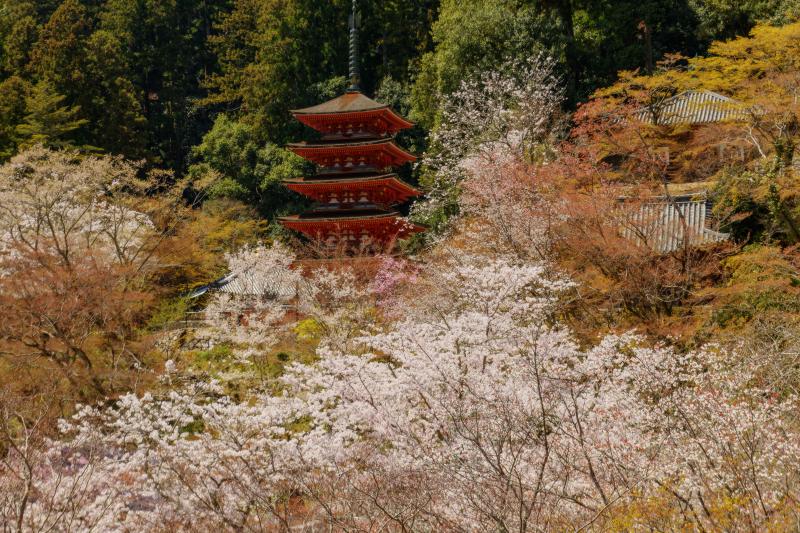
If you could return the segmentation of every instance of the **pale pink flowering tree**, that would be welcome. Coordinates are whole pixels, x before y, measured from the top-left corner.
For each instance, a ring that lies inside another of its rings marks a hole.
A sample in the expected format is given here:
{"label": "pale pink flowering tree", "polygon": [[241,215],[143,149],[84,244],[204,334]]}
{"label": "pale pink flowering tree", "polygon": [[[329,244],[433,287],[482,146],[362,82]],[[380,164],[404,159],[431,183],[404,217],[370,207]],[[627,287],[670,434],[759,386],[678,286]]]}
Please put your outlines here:
{"label": "pale pink flowering tree", "polygon": [[352,348],[354,340],[373,328],[375,324],[375,297],[368,283],[361,280],[354,269],[345,264],[322,266],[310,269],[303,275],[303,282],[298,286],[297,309],[300,315],[313,320],[321,333],[320,346],[324,348],[334,348],[338,350],[348,350]]}
{"label": "pale pink flowering tree", "polygon": [[215,342],[227,342],[244,348],[246,353],[267,349],[287,333],[291,324],[284,320],[288,311],[292,310],[304,319],[312,320],[321,334],[322,344],[343,347],[352,339],[363,334],[374,323],[375,296],[368,283],[361,282],[354,269],[346,266],[310,266],[297,263],[294,253],[278,242],[269,246],[263,245],[245,248],[227,256],[231,282],[213,295],[204,312],[211,328],[201,334],[209,334]]}
{"label": "pale pink flowering tree", "polygon": [[553,229],[567,219],[569,209],[555,186],[541,177],[541,166],[547,163],[502,158],[498,160],[485,160],[479,164],[471,165],[469,177],[463,182],[460,200],[461,212],[473,220],[472,226],[475,232],[471,240],[478,243],[489,252],[499,254],[509,254],[534,260],[545,260],[550,257],[554,239]]}
{"label": "pale pink flowering tree", "polygon": [[457,201],[460,183],[475,169],[486,163],[525,160],[530,158],[550,135],[556,122],[563,96],[563,89],[555,71],[556,62],[551,58],[540,55],[523,62],[509,61],[494,71],[486,72],[477,78],[463,81],[459,89],[444,99],[441,122],[431,136],[431,147],[421,162],[429,176],[428,180],[427,201],[415,205],[414,214],[422,217]]}
{"label": "pale pink flowering tree", "polygon": [[[795,486],[800,450],[790,416],[798,398],[755,402],[760,393],[746,387],[754,374],[725,366],[726,356],[712,350],[682,355],[665,348],[648,348],[635,336],[609,336],[595,349],[581,351],[561,328],[546,326],[551,295],[569,284],[547,278],[544,267],[497,261],[480,264],[461,257],[461,263],[436,271],[438,287],[393,330],[362,339],[369,351],[361,354],[327,352],[316,367],[298,367],[287,378],[315,409],[312,415],[325,444],[313,448],[313,457],[339,472],[337,494],[371,495],[360,500],[361,506],[390,520],[468,530],[513,529],[586,523],[636,494],[653,494],[659,486],[673,487],[676,505],[693,514],[694,523],[710,524],[702,504],[717,498],[744,498],[757,522],[767,520],[775,506],[797,494]],[[348,449],[365,464],[354,468]]]}
{"label": "pale pink flowering tree", "polygon": [[[183,530],[213,527],[261,531],[292,527],[364,528],[374,530],[557,530],[597,524],[617,506],[667,490],[668,502],[701,528],[714,529],[714,516],[703,508],[719,497],[735,500],[756,530],[782,502],[798,498],[796,480],[800,458],[797,427],[790,418],[798,403],[795,396],[774,397],[751,387],[755,370],[731,364],[731,359],[714,349],[681,354],[662,347],[648,347],[635,335],[609,336],[592,349],[581,349],[552,316],[554,297],[571,283],[551,276],[546,265],[455,254],[449,263],[433,265],[421,273],[404,316],[391,328],[321,345],[316,364],[290,366],[278,394],[256,391],[241,404],[225,397],[214,384],[200,385],[158,396],[125,396],[113,406],[86,408],[63,426],[68,438],[51,446],[78,456],[85,450],[103,451],[87,456],[82,493],[83,523],[119,530],[165,526]],[[34,517],[65,504],[64,495],[33,501]],[[72,480],[76,474],[62,468],[58,473]],[[344,299],[358,293],[342,288]]]}
{"label": "pale pink flowering tree", "polygon": [[302,272],[291,267],[296,257],[285,246],[275,243],[270,246],[262,245],[247,247],[227,255],[230,282],[213,295],[206,307],[205,314],[210,326],[209,333],[216,342],[225,342],[253,347],[267,348],[278,340],[282,332],[277,323],[284,316],[287,306],[296,297],[298,288],[303,281]]}
{"label": "pale pink flowering tree", "polygon": [[126,396],[114,408],[105,410],[85,409],[64,426],[64,430],[83,440],[102,442],[109,455],[94,464],[97,483],[109,483],[117,487],[117,499],[128,509],[123,517],[117,517],[122,527],[148,528],[170,523],[188,530],[215,525],[222,527],[250,530],[280,526],[289,516],[284,509],[295,486],[294,477],[302,475],[302,464],[294,459],[297,443],[289,438],[288,425],[298,418],[299,399],[258,396],[251,402],[238,403],[221,395],[221,389],[213,383],[195,385],[161,398]]}
{"label": "pale pink flowering tree", "polygon": [[127,265],[142,266],[149,261],[160,240],[156,229],[147,214],[132,208],[128,191],[138,191],[142,185],[136,177],[137,166],[116,157],[93,157],[81,158],[72,152],[53,152],[38,145],[17,156],[0,168],[0,258],[9,254],[13,256],[36,253],[50,253],[56,255],[64,264],[70,264],[89,254]]}
{"label": "pale pink flowering tree", "polygon": [[796,414],[799,398],[793,395],[779,397],[755,385],[760,369],[755,365],[737,363],[732,356],[716,348],[680,355],[667,349],[642,347],[639,340],[629,337],[608,337],[576,367],[581,378],[597,385],[588,399],[594,407],[588,424],[609,436],[607,446],[597,446],[596,452],[607,454],[616,446],[623,454],[614,471],[635,473],[637,490],[653,491],[658,488],[669,490],[674,498],[671,503],[689,522],[712,530],[720,527],[710,509],[736,500],[739,512],[730,518],[736,523],[760,529],[780,507],[798,498],[798,474],[800,470],[800,444]]}
{"label": "pale pink flowering tree", "polygon": [[[0,456],[0,523],[5,531],[45,531],[101,528],[112,523],[109,519],[114,515],[113,509],[119,505],[114,494],[102,490],[93,474],[93,464],[97,451],[80,438],[70,439],[69,443],[51,442],[44,438],[50,421],[45,408],[33,413],[30,397],[24,399],[3,391],[0,395],[0,440],[2,444]],[[38,405],[53,401],[52,398],[39,397],[34,399]]]}
{"label": "pale pink flowering tree", "polygon": [[[299,367],[287,379],[319,406],[315,416],[326,436],[335,437],[337,454],[324,460],[337,465],[336,471],[344,470],[349,457],[339,451],[348,448],[373,459],[362,470],[350,469],[348,493],[384,492],[388,497],[374,503],[373,513],[383,512],[412,521],[428,521],[429,526],[473,530],[497,529],[520,530],[539,522],[544,512],[552,518],[581,515],[558,511],[579,497],[582,506],[602,508],[602,495],[586,475],[580,475],[579,464],[584,460],[572,434],[561,426],[570,422],[564,374],[582,355],[565,331],[547,327],[544,322],[554,294],[570,284],[546,278],[544,266],[515,264],[505,261],[476,262],[473,258],[463,257],[446,269],[437,269],[429,294],[422,298],[423,306],[411,309],[407,318],[391,331],[361,339],[371,351],[365,354],[327,353],[315,368]],[[416,491],[398,497],[395,486],[412,486],[416,482],[425,481]],[[606,488],[612,496],[617,486]],[[376,475],[386,484],[379,487]]]}
{"label": "pale pink flowering tree", "polygon": [[404,304],[402,300],[403,291],[414,285],[419,275],[419,268],[407,259],[391,256],[382,256],[380,260],[380,265],[369,288],[376,298],[376,305],[390,318],[398,318],[402,313]]}
{"label": "pale pink flowering tree", "polygon": [[[91,383],[94,394],[103,395],[127,386],[141,367],[140,339],[144,337],[140,328],[151,308],[155,275],[164,266],[156,260],[167,237],[181,220],[185,202],[177,191],[181,187],[163,173],[152,172],[143,180],[139,166],[114,156],[89,156],[67,151],[51,151],[39,146],[18,154],[0,168],[0,356],[22,371],[33,371],[37,377],[31,381],[32,389],[68,383],[61,395],[77,394],[86,399],[89,393],[84,383]],[[159,189],[158,199],[151,194],[154,187]]]}

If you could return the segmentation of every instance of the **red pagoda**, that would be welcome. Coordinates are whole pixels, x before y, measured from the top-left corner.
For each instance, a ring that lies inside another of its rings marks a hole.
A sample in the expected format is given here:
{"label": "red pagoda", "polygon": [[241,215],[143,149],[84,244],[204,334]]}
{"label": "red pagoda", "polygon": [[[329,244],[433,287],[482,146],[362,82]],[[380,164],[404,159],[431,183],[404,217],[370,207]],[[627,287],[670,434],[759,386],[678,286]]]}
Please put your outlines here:
{"label": "red pagoda", "polygon": [[319,105],[291,111],[295,118],[321,134],[319,141],[288,144],[286,148],[319,166],[315,176],[295,178],[283,181],[288,188],[314,200],[316,206],[301,214],[279,218],[280,223],[328,246],[363,250],[382,251],[392,246],[396,241],[425,229],[402,218],[395,207],[422,193],[401,179],[392,169],[417,159],[394,143],[396,133],[413,125],[388,108],[360,92],[357,58],[357,20],[354,0],[350,24],[350,85],[345,94]]}

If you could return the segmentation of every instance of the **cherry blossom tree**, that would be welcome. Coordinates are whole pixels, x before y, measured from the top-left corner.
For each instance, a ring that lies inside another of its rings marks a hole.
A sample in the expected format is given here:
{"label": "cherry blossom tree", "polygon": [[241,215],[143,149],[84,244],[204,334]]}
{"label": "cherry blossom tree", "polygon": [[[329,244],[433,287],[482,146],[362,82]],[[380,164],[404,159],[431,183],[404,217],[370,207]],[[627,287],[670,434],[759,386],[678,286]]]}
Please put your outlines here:
{"label": "cherry blossom tree", "polygon": [[302,281],[302,272],[291,268],[295,257],[285,246],[274,244],[269,247],[263,245],[248,247],[227,255],[229,273],[222,291],[216,293],[206,307],[205,313],[209,321],[215,341],[263,347],[268,347],[279,339],[280,331],[276,323],[284,316],[286,307],[292,299],[296,297],[298,288]]}
{"label": "cherry blossom tree", "polygon": [[[139,179],[139,167],[116,157],[81,156],[71,152],[56,152],[37,147],[16,156],[0,169],[0,356],[9,367],[34,372],[41,367],[50,371],[41,373],[44,383],[66,378],[74,392],[81,391],[87,381],[98,395],[118,388],[119,371],[141,365],[134,347],[135,329],[143,320],[152,299],[148,277],[158,269],[158,251],[179,213],[175,202],[183,201],[171,194],[167,184]],[[147,193],[150,187],[163,187],[161,200],[154,200]]]}
{"label": "cherry blossom tree", "polygon": [[244,249],[228,255],[229,281],[212,299],[206,307],[206,317],[210,320],[212,337],[218,342],[227,342],[247,347],[264,349],[278,341],[291,324],[284,319],[290,309],[306,320],[314,321],[314,329],[321,331],[321,342],[328,345],[344,345],[359,335],[374,322],[376,298],[368,283],[360,279],[358,271],[347,264],[325,263],[315,265],[298,262],[294,253],[281,244],[275,243],[269,246],[263,245]]}
{"label": "cherry blossom tree", "polygon": [[396,318],[403,315],[404,310],[403,297],[406,291],[414,288],[419,277],[419,266],[407,259],[390,256],[384,256],[380,258],[380,262],[370,286],[370,290],[375,297],[377,306],[390,318]]}
{"label": "cherry blossom tree", "polygon": [[119,158],[107,157],[80,158],[77,153],[49,151],[41,147],[35,147],[15,157],[0,169],[0,251],[5,251],[4,256],[36,252],[53,253],[67,266],[88,252],[106,254],[119,263],[128,264],[148,259],[156,242],[152,238],[155,228],[148,215],[126,204],[121,193],[127,189],[137,189],[143,185],[136,177],[137,167]]}
{"label": "cherry blossom tree", "polygon": [[[796,497],[800,456],[796,420],[797,398],[789,394],[778,397],[752,386],[755,370],[715,348],[687,353],[647,345],[635,335],[609,336],[593,348],[581,349],[552,315],[554,297],[572,283],[551,275],[546,265],[455,254],[448,263],[438,263],[420,272],[416,292],[396,324],[343,343],[322,343],[315,364],[293,364],[281,379],[281,393],[258,391],[241,404],[224,396],[218,385],[198,383],[160,395],[126,396],[111,406],[87,407],[63,423],[64,439],[49,446],[84,469],[53,468],[70,483],[83,474],[81,525],[101,524],[126,530],[168,525],[183,530],[213,527],[260,531],[293,527],[370,528],[392,530],[552,530],[601,524],[618,509],[655,496],[688,524],[709,529],[720,527],[718,509],[734,501],[741,511],[726,519],[758,530]],[[31,517],[66,504],[66,494],[33,500]],[[635,523],[647,528],[648,516],[638,516]]]}
{"label": "cherry blossom tree", "polygon": [[453,210],[457,204],[460,183],[482,164],[526,160],[542,156],[539,152],[546,151],[547,141],[556,127],[563,97],[563,87],[555,71],[555,60],[539,54],[522,63],[513,61],[500,66],[496,71],[485,72],[478,78],[463,81],[459,89],[444,99],[441,122],[430,136],[431,147],[422,160],[426,173],[427,201],[415,205],[413,215],[430,219],[436,212]]}

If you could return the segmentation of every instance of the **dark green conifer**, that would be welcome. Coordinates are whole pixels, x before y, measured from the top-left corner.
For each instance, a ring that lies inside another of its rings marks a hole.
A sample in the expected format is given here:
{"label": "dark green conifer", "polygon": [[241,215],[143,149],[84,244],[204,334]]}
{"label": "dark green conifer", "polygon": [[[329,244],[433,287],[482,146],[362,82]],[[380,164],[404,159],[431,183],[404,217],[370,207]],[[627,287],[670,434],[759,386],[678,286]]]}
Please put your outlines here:
{"label": "dark green conifer", "polygon": [[23,122],[16,127],[16,134],[21,148],[41,144],[47,147],[60,149],[77,147],[74,141],[77,131],[88,122],[84,119],[79,118],[80,107],[64,105],[65,96],[55,91],[51,84],[45,81],[41,81],[32,88],[31,93],[26,99],[26,115]]}

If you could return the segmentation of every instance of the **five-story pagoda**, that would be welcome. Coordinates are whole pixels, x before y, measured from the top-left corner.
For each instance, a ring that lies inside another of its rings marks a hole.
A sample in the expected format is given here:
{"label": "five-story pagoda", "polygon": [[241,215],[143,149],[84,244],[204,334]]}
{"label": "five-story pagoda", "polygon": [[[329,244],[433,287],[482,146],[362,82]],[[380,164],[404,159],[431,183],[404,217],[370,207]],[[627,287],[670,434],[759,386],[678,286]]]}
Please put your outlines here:
{"label": "five-story pagoda", "polygon": [[415,157],[396,145],[393,139],[396,133],[413,125],[388,108],[360,92],[357,53],[358,38],[356,2],[353,0],[353,13],[350,19],[350,86],[344,95],[318,105],[291,111],[295,118],[322,134],[319,141],[288,144],[287,148],[319,166],[315,176],[284,180],[287,187],[314,200],[315,206],[302,214],[280,218],[280,223],[326,245],[350,249],[382,251],[392,246],[396,240],[425,229],[403,219],[395,207],[420,194],[418,190],[400,179],[391,169],[415,161]]}

